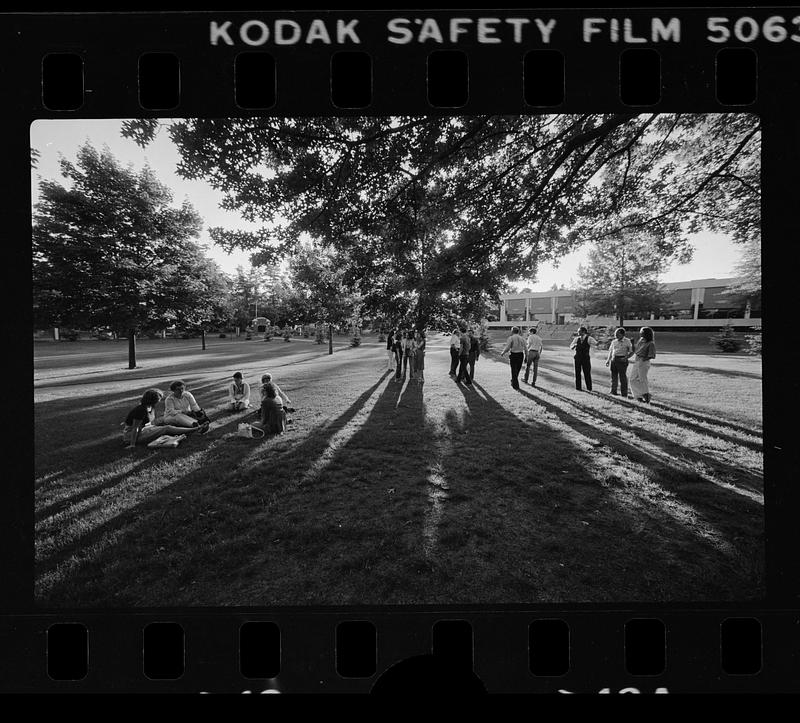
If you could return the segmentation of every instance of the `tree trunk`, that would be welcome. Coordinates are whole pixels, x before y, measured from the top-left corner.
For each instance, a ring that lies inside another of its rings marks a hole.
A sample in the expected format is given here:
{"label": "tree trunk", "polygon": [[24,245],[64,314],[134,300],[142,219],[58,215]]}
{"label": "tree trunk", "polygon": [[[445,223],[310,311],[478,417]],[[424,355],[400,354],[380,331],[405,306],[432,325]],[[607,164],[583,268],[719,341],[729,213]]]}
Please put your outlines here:
{"label": "tree trunk", "polygon": [[329,323],[328,327],[329,339],[329,355],[333,355],[332,333],[332,324]]}
{"label": "tree trunk", "polygon": [[202,350],[206,350],[206,343],[205,332],[204,328],[202,329],[201,330],[201,338]]}
{"label": "tree trunk", "polygon": [[136,369],[136,332],[134,328],[130,328],[128,331],[128,343],[129,369]]}

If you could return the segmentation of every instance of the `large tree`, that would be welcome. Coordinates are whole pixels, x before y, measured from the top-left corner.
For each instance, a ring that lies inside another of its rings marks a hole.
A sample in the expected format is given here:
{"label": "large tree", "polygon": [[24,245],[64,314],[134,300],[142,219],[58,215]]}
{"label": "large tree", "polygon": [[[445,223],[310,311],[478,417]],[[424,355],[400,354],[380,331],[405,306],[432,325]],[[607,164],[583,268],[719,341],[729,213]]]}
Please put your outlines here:
{"label": "large tree", "polygon": [[33,278],[35,319],[39,325],[69,325],[87,328],[108,327],[129,335],[129,367],[135,368],[135,339],[137,331],[181,319],[198,323],[210,313],[209,297],[214,295],[220,272],[206,260],[193,240],[201,231],[201,219],[187,201],[175,208],[170,190],[147,167],[139,171],[121,166],[108,149],[99,152],[87,143],[79,149],[75,163],[61,158],[61,171],[65,185],[49,179],[40,181],[40,198],[33,213]]}
{"label": "large tree", "polygon": [[[658,237],[634,226],[635,218],[615,222],[621,229],[590,248],[586,264],[578,267],[579,283],[576,292],[577,306],[585,314],[615,315],[619,326],[623,326],[627,315],[633,312],[641,313],[656,312],[664,301],[664,290],[658,278],[672,259],[663,255],[659,248]],[[685,251],[677,260],[683,262],[687,261],[689,253]]]}
{"label": "large tree", "polygon": [[[531,278],[541,262],[555,259],[586,242],[611,236],[621,230],[614,220],[622,214],[640,212],[628,227],[655,233],[662,253],[670,256],[688,247],[686,233],[704,228],[726,232],[739,242],[759,229],[759,121],[746,114],[674,115],[581,114],[571,115],[437,117],[259,118],[175,121],[168,130],[180,153],[179,173],[187,178],[204,179],[224,193],[223,207],[239,211],[247,221],[264,221],[264,229],[255,233],[211,229],[212,237],[225,247],[251,250],[255,264],[292,254],[303,231],[329,244],[348,261],[346,283],[359,284],[377,303],[403,288],[421,319],[440,313],[451,294],[457,303],[476,304],[499,293],[508,279]],[[126,122],[123,133],[145,145],[158,130],[156,120]]]}

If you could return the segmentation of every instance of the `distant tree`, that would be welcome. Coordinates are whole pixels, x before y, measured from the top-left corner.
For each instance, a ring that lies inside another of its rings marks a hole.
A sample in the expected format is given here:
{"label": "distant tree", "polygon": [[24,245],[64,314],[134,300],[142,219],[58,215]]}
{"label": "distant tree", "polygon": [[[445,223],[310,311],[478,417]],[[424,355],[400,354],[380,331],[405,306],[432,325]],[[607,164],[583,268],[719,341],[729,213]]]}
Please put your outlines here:
{"label": "distant tree", "polygon": [[188,202],[175,209],[171,191],[146,167],[138,172],[122,167],[107,148],[101,154],[88,143],[79,148],[75,164],[61,158],[60,165],[66,186],[52,180],[40,181],[40,198],[33,213],[33,278],[35,322],[44,326],[108,327],[125,332],[129,339],[129,368],[135,368],[135,338],[138,330],[172,319],[190,318],[196,306],[203,305],[214,292],[203,285],[216,273],[201,261],[201,254],[194,240],[201,231],[201,219]]}
{"label": "distant tree", "polygon": [[[641,231],[623,230],[593,246],[588,253],[588,263],[578,267],[579,284],[576,290],[576,299],[579,311],[585,314],[615,315],[619,325],[623,326],[626,315],[632,312],[646,312],[658,310],[663,302],[664,293],[659,277],[671,260],[663,256],[659,250],[658,239]],[[686,252],[680,258],[686,260]]]}

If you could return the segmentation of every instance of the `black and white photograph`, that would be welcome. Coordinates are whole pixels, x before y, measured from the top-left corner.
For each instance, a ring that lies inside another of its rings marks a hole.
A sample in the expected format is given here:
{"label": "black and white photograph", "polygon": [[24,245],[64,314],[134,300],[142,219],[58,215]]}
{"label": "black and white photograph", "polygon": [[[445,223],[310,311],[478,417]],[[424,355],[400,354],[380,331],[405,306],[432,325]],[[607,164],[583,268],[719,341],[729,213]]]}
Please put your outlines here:
{"label": "black and white photograph", "polygon": [[35,120],[30,127],[33,260],[34,490],[35,604],[43,608],[600,604],[757,602],[766,598],[762,396],[761,121],[749,113],[586,113],[582,114],[63,119]]}

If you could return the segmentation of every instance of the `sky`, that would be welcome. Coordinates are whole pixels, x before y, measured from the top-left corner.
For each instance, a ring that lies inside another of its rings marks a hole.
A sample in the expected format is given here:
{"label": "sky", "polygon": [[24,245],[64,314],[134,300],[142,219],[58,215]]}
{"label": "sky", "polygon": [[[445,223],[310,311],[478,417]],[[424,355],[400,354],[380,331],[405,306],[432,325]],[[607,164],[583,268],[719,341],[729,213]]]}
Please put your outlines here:
{"label": "sky", "polygon": [[[208,227],[221,226],[229,229],[256,230],[261,224],[248,223],[235,212],[220,209],[222,195],[202,180],[184,180],[175,171],[180,156],[165,130],[158,133],[154,141],[143,150],[133,140],[121,137],[120,130],[122,121],[117,119],[89,120],[37,120],[31,126],[31,146],[40,152],[38,167],[33,169],[31,181],[32,203],[38,200],[38,181],[44,178],[63,182],[59,167],[59,156],[74,160],[78,149],[87,140],[98,150],[106,146],[122,164],[132,163],[136,171],[148,163],[158,179],[172,189],[176,207],[187,198],[205,221],[199,242],[206,247],[207,254],[227,273],[233,273],[238,265],[249,267],[249,253],[239,252],[227,253],[212,242],[208,234]],[[740,251],[726,235],[702,233],[689,237],[695,248],[693,260],[688,264],[671,266],[660,278],[665,283],[703,278],[725,278],[733,275]],[[557,264],[541,263],[536,281],[524,281],[514,284],[518,290],[529,288],[533,291],[547,291],[554,285],[571,287],[578,278],[578,266],[586,261],[587,247],[562,257]],[[163,119],[162,124],[167,125],[170,119]]]}

